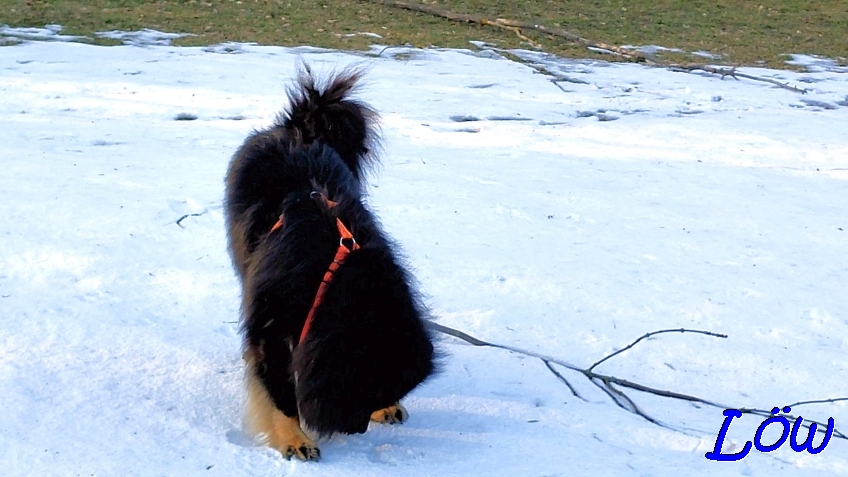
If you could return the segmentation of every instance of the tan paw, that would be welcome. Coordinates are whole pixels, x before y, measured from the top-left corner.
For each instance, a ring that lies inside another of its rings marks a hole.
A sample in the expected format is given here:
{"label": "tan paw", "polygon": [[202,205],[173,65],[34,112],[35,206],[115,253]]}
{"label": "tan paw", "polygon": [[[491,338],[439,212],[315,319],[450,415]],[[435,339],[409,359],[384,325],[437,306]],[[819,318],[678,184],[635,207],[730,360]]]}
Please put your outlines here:
{"label": "tan paw", "polygon": [[298,445],[289,445],[282,453],[285,458],[289,459],[294,456],[303,461],[316,461],[320,460],[320,449],[310,440],[302,442]]}
{"label": "tan paw", "polygon": [[286,416],[275,406],[261,382],[257,379],[250,360],[248,366],[247,406],[246,419],[247,429],[252,433],[260,437],[265,444],[278,450],[285,458],[289,459],[293,456],[305,461],[316,461],[320,459],[320,452],[314,441],[302,431],[298,417]]}
{"label": "tan paw", "polygon": [[408,413],[404,407],[399,403],[380,410],[373,412],[370,417],[372,421],[384,424],[396,424],[405,422],[408,418]]}
{"label": "tan paw", "polygon": [[272,428],[269,434],[268,444],[281,452],[287,460],[294,456],[301,460],[308,461],[316,461],[320,459],[320,451],[314,441],[301,430],[298,418],[284,416],[279,410],[272,418]]}

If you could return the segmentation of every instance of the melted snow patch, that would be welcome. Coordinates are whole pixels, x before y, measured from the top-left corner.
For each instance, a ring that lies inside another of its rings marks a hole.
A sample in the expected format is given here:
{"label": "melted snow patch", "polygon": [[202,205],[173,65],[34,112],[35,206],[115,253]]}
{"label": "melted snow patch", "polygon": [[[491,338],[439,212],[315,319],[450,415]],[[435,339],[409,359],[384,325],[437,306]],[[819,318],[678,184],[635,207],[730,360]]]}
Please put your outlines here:
{"label": "melted snow patch", "polygon": [[622,45],[621,48],[624,49],[634,50],[641,53],[652,55],[657,54],[655,53],[665,51],[669,52],[684,53],[685,51],[681,49],[677,48],[670,48],[657,45],[642,45],[638,46],[630,45]]}
{"label": "melted snow patch", "polygon": [[74,41],[81,41],[88,40],[86,36],[66,35],[62,35],[58,33],[64,28],[60,25],[50,24],[43,28],[33,27],[19,27],[15,28],[4,25],[0,26],[0,37],[5,40],[10,38],[26,40]]}
{"label": "melted snow patch", "polygon": [[96,32],[95,35],[99,38],[121,40],[124,44],[134,46],[166,46],[171,45],[173,40],[194,35],[181,33],[167,33],[145,28],[139,31],[129,32],[115,30]]}
{"label": "melted snow patch", "polygon": [[349,38],[347,37],[363,36],[367,36],[372,38],[381,39],[384,37],[380,35],[375,33],[369,32],[356,32],[358,33],[339,34],[335,34],[335,36],[340,37],[344,37]]}
{"label": "melted snow patch", "polygon": [[[790,54],[792,59],[785,62],[786,64],[804,67],[807,72],[823,72],[844,73],[848,73],[848,66],[841,66],[833,59],[815,55],[797,54]],[[840,61],[845,62],[845,58],[840,58]]]}

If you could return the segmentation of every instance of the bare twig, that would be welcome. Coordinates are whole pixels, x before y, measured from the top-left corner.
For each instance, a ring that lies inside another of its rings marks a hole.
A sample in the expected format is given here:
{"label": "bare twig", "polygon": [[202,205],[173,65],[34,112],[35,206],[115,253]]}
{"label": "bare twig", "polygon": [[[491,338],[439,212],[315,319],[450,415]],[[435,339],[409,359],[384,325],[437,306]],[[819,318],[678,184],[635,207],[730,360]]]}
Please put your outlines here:
{"label": "bare twig", "polygon": [[649,415],[640,408],[636,404],[632,399],[621,391],[611,385],[611,383],[602,379],[591,379],[592,383],[609,396],[612,401],[619,407],[642,418],[655,425],[677,432],[689,435],[690,434],[656,419]]}
{"label": "bare twig", "polygon": [[453,336],[469,343],[475,346],[482,346],[501,347],[476,338],[461,331],[430,321],[428,321],[427,324],[429,328],[447,335]]}
{"label": "bare twig", "polygon": [[543,360],[547,368],[561,381],[569,388],[573,395],[579,399],[583,400],[585,403],[589,401],[582,397],[564,376],[555,369],[552,365],[550,361]]}
{"label": "bare twig", "polygon": [[727,338],[728,335],[705,331],[680,328],[678,329],[666,329],[647,333],[637,339],[625,347],[608,355],[600,360],[591,365],[587,370],[591,372],[596,367],[605,361],[631,348],[641,341],[655,335],[666,333],[677,332],[682,333],[686,332],[693,333],[698,333],[723,338]]}
{"label": "bare twig", "polygon": [[596,385],[600,390],[607,394],[616,405],[621,408],[629,412],[633,413],[634,411],[632,407],[626,406],[614,392],[602,381],[595,380],[591,380],[592,384]]}
{"label": "bare twig", "polygon": [[535,48],[541,48],[541,45],[535,42],[527,36],[523,35],[518,27],[510,26],[502,24],[495,22],[491,22],[487,20],[483,20],[483,24],[489,25],[512,31],[522,40],[530,44]]}
{"label": "bare twig", "polygon": [[803,94],[806,94],[809,90],[798,87],[769,78],[760,77],[738,72],[736,67],[717,67],[703,64],[681,65],[673,64],[666,67],[672,71],[688,72],[697,71],[703,71],[708,73],[720,75],[722,79],[727,76],[737,80],[743,78],[755,81],[765,82],[785,89]]}
{"label": "bare twig", "polygon": [[[771,418],[773,415],[770,411],[753,408],[744,408],[737,408],[741,413],[754,415]],[[826,423],[805,418],[802,423],[802,427],[809,429],[811,424],[817,424],[817,432],[822,433],[826,433],[827,422]],[[848,436],[834,428],[833,432],[833,436],[839,438],[848,440]],[[790,420],[797,420],[800,416],[789,414],[783,414],[783,416]]]}
{"label": "bare twig", "polygon": [[205,211],[200,213],[186,214],[181,217],[177,220],[175,222],[179,227],[184,229],[186,227],[181,224],[183,220],[189,217],[195,217],[203,215]]}
{"label": "bare twig", "polygon": [[619,397],[622,401],[626,402],[632,413],[637,414],[653,424],[659,425],[663,427],[669,428],[671,427],[662,423],[656,419],[650,416],[639,408],[633,400],[623,392],[615,387],[608,381],[604,380],[604,386],[610,390],[614,394]]}
{"label": "bare twig", "polygon": [[[647,333],[623,348],[601,359],[588,368],[583,368],[552,357],[510,346],[484,341],[458,330],[433,322],[428,322],[428,326],[435,331],[455,337],[475,346],[493,347],[540,359],[555,376],[568,386],[575,396],[584,400],[564,377],[553,368],[552,363],[580,373],[607,394],[616,405],[656,425],[679,432],[684,432],[652,417],[638,407],[632,399],[614,385],[668,398],[702,404],[721,409],[736,409],[743,413],[765,417],[772,417],[770,410],[732,406],[677,392],[658,389],[613,376],[595,373],[592,369],[608,359],[625,351],[644,339],[657,334],[672,332],[690,332],[725,338],[723,334],[698,330],[678,329],[661,330]],[[791,404],[790,407],[808,404],[829,403],[848,401],[848,396],[821,400],[801,401]],[[809,429],[811,424],[817,424],[817,432],[826,433],[826,424],[805,418],[801,426]],[[833,436],[842,439],[848,440],[848,435],[834,429]],[[796,419],[795,415],[784,415],[790,419]]]}
{"label": "bare twig", "polygon": [[792,407],[800,405],[815,404],[829,403],[833,403],[843,401],[848,401],[848,397],[844,397],[840,398],[827,399],[819,400],[815,400],[801,401],[797,402],[787,405],[788,407]]}

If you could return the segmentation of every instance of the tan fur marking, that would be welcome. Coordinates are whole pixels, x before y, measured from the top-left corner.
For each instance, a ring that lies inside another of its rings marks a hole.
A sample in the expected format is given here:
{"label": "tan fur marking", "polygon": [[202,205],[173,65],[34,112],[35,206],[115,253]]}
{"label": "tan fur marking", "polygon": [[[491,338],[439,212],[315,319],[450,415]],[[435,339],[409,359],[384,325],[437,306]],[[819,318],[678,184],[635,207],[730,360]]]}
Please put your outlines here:
{"label": "tan fur marking", "polygon": [[383,409],[373,412],[370,418],[372,421],[384,424],[391,424],[402,423],[408,419],[408,411],[398,402],[393,405]]}
{"label": "tan fur marking", "polygon": [[[320,460],[320,451],[314,441],[307,436],[301,428],[297,417],[287,417],[275,406],[268,393],[254,373],[254,360],[248,360],[246,364],[247,396],[246,416],[245,423],[248,432],[260,437],[263,443],[279,451],[288,459],[294,456],[302,460]],[[246,352],[248,358],[254,357],[256,353]]]}

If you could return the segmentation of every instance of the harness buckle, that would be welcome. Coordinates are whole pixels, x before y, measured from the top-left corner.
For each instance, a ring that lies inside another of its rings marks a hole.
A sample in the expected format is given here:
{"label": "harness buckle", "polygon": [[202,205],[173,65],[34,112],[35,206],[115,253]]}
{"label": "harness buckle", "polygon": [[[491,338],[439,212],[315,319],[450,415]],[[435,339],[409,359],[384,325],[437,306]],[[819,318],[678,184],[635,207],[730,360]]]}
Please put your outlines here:
{"label": "harness buckle", "polygon": [[347,238],[343,237],[340,237],[339,244],[340,246],[344,246],[346,248],[351,251],[355,250],[357,245],[355,239],[352,237]]}

